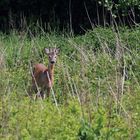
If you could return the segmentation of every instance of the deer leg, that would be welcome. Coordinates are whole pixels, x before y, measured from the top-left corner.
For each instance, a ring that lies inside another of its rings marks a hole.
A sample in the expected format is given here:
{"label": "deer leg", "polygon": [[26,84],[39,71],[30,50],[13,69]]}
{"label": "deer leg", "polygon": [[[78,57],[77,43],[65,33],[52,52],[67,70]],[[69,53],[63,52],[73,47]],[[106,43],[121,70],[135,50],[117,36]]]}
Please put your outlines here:
{"label": "deer leg", "polygon": [[44,91],[44,90],[41,90],[40,95],[42,99],[46,99],[45,98],[44,94],[45,96]]}
{"label": "deer leg", "polygon": [[31,94],[32,96],[34,92],[35,93],[34,100],[35,100],[39,97],[41,96],[41,92],[38,88],[34,81],[33,81],[31,89],[32,93]]}
{"label": "deer leg", "polygon": [[49,86],[47,89],[47,97],[51,96],[50,95],[51,88]]}
{"label": "deer leg", "polygon": [[37,93],[37,88],[35,84],[33,82],[32,85],[29,87],[28,92],[29,97],[32,98],[33,94],[33,93]]}

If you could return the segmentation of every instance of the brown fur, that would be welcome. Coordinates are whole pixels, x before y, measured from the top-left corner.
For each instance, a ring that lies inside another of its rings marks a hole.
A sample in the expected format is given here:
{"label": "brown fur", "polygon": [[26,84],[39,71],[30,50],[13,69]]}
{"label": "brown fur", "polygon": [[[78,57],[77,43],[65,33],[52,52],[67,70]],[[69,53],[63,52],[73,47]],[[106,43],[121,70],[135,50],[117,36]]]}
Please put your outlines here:
{"label": "brown fur", "polygon": [[[39,93],[42,98],[45,98],[45,94],[44,93],[46,89],[47,91],[47,95],[49,98],[51,88],[52,88],[54,80],[54,67],[56,60],[56,56],[58,52],[58,49],[57,52],[55,48],[52,52],[52,49],[51,52],[47,52],[50,50],[47,49],[46,53],[48,54],[49,58],[49,62],[48,69],[45,65],[40,63],[41,64],[36,64],[34,67],[32,78],[32,90],[33,90],[37,93]],[[39,91],[40,89],[40,93]]]}

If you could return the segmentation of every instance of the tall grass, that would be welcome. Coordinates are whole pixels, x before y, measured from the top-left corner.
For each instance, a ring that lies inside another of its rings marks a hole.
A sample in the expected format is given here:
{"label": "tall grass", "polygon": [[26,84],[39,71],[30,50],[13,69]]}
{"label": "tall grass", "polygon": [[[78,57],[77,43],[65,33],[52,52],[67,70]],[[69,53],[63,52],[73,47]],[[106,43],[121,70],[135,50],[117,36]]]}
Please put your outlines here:
{"label": "tall grass", "polygon": [[[1,102],[0,106],[1,110],[1,139],[73,139],[88,139],[140,139],[140,130],[139,128],[140,122],[139,118],[140,114],[140,83],[140,49],[140,39],[139,41],[140,33],[139,27],[134,29],[120,28],[119,30],[119,34],[114,33],[111,28],[102,28],[98,27],[82,36],[70,36],[65,34],[61,35],[53,33],[48,34],[43,32],[35,36],[29,36],[26,32],[20,35],[17,31],[13,32],[10,35],[0,34],[0,46],[1,50],[0,61],[0,90]],[[60,48],[61,51],[55,67],[55,81],[53,90],[55,94],[59,110],[59,112],[55,105],[53,96],[48,99],[35,101],[29,98],[28,91],[31,85],[31,67],[36,63],[48,64],[47,57],[42,50],[46,47],[52,47],[55,45]]]}

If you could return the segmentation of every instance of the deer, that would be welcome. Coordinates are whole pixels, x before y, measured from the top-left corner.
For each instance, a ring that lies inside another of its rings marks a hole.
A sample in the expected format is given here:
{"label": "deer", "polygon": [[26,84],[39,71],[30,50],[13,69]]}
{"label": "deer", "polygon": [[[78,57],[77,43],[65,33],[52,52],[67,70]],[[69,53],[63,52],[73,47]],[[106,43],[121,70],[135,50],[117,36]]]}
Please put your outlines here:
{"label": "deer", "polygon": [[[33,69],[32,76],[32,89],[36,94],[36,98],[38,95],[44,99],[46,98],[46,94],[43,92],[47,91],[47,97],[51,96],[50,95],[51,88],[53,87],[54,79],[54,69],[58,53],[59,53],[59,49],[57,48],[50,48],[52,49],[45,48],[45,53],[47,54],[49,62],[48,67],[47,67],[43,64],[41,63],[35,64]],[[40,88],[40,92],[39,90]]]}

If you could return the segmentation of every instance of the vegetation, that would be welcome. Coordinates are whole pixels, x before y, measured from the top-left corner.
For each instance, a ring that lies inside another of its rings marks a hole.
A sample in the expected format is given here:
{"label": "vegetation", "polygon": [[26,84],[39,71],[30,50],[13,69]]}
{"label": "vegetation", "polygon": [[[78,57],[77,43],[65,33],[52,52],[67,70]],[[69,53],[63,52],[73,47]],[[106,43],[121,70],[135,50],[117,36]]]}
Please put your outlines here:
{"label": "vegetation", "polygon": [[85,30],[90,29],[91,29],[91,27],[99,25],[106,26],[112,25],[112,23],[117,22],[118,25],[126,25],[131,26],[140,23],[140,1],[138,0],[52,0],[54,1],[48,0],[0,0],[0,30],[6,32],[4,31],[9,32],[9,30],[13,29],[24,30],[29,26],[33,26],[35,24],[40,25],[45,31],[49,31],[55,28],[57,28],[61,31],[68,29],[68,31],[72,31],[72,29],[74,33],[80,34],[85,33]]}
{"label": "vegetation", "polygon": [[[140,27],[131,29],[125,28],[119,28],[119,32],[115,33],[111,28],[104,28],[98,27],[82,36],[71,36],[67,34],[59,34],[55,32],[49,33],[49,34],[42,32],[34,36],[30,31],[30,34],[23,32],[21,33],[14,31],[8,35],[1,33],[0,36],[0,97],[0,112],[1,116],[0,121],[0,139],[5,140],[12,140],[19,139],[28,140],[32,139],[39,140],[53,139],[60,140],[67,139],[73,140],[77,139],[84,140],[99,140],[109,139],[107,140],[133,139],[137,140],[140,139],[140,93],[140,42]],[[33,64],[40,62],[48,65],[47,57],[43,51],[44,47],[52,47],[55,45],[60,48],[61,52],[55,67],[55,76],[54,91],[57,104],[56,104],[53,95],[48,99],[43,100],[39,99],[36,101],[29,97],[28,92],[31,85],[31,72]]]}

